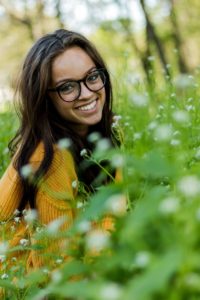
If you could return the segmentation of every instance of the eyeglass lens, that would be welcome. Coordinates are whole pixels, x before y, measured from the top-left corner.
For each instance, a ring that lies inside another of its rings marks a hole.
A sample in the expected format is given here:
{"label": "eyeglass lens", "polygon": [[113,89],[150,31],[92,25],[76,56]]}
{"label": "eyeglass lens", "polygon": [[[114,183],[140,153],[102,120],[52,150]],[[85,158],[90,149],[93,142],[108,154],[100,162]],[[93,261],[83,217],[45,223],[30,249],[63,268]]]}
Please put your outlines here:
{"label": "eyeglass lens", "polygon": [[76,100],[80,95],[81,91],[81,87],[80,82],[83,82],[87,88],[91,91],[95,91],[94,92],[99,90],[102,89],[105,84],[106,78],[104,72],[101,70],[96,70],[88,74],[86,78],[80,81],[69,81],[60,86],[58,92],[60,96],[62,99],[63,100],[68,102]]}

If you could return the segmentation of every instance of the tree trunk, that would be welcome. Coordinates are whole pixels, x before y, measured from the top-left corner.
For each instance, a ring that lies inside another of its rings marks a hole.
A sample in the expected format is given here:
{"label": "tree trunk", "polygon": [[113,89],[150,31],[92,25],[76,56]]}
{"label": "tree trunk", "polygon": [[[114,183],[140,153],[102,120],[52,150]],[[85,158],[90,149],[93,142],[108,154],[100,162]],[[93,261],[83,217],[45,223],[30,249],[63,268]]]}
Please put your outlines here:
{"label": "tree trunk", "polygon": [[188,68],[184,58],[182,54],[182,48],[181,50],[182,43],[179,28],[176,15],[175,8],[174,0],[168,0],[170,4],[170,18],[173,32],[172,35],[176,49],[177,49],[177,53],[178,65],[180,73],[188,73]]}
{"label": "tree trunk", "polygon": [[61,0],[57,0],[55,4],[56,14],[56,18],[58,22],[58,26],[61,28],[64,28],[64,24],[62,20],[61,4]]}
{"label": "tree trunk", "polygon": [[159,57],[165,71],[166,75],[168,75],[170,78],[170,74],[169,71],[167,67],[167,61],[164,49],[162,45],[162,43],[159,37],[156,32],[156,30],[152,22],[151,21],[147,11],[146,6],[144,0],[140,0],[140,3],[143,10],[146,22],[147,41],[148,42],[152,42],[155,44],[158,54]]}

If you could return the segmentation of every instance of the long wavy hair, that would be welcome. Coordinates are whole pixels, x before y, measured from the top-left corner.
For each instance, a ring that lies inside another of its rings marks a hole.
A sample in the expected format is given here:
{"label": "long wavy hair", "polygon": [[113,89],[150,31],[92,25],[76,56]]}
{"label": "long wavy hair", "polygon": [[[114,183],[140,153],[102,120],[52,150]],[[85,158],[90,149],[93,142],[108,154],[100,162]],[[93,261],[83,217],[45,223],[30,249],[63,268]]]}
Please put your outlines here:
{"label": "long wavy hair", "polygon": [[[52,63],[57,56],[61,54],[70,47],[77,46],[84,50],[94,62],[97,68],[102,68],[105,70],[106,80],[105,89],[106,99],[102,114],[102,118],[100,122],[89,128],[89,132],[99,132],[101,136],[109,139],[113,143],[111,126],[112,118],[112,88],[109,74],[106,66],[101,56],[93,44],[87,38],[76,32],[60,29],[52,33],[46,35],[37,40],[28,53],[23,64],[21,73],[17,87],[17,92],[19,96],[18,113],[20,120],[20,126],[14,138],[10,141],[9,146],[12,155],[15,154],[14,165],[20,176],[23,188],[23,195],[20,204],[19,209],[23,209],[29,200],[30,207],[35,208],[35,198],[37,191],[37,185],[30,182],[22,176],[20,171],[23,166],[29,163],[31,156],[40,142],[44,144],[44,156],[38,169],[35,174],[35,178],[39,178],[47,172],[52,162],[54,153],[53,146],[60,139],[67,137],[71,139],[73,146],[73,154],[77,169],[81,160],[80,153],[81,149],[90,147],[86,139],[81,138],[69,125],[68,121],[61,117],[54,106],[47,91],[51,82],[51,73]],[[87,173],[87,176],[83,176],[84,183],[88,186],[90,186],[95,177],[99,173],[93,165]]]}

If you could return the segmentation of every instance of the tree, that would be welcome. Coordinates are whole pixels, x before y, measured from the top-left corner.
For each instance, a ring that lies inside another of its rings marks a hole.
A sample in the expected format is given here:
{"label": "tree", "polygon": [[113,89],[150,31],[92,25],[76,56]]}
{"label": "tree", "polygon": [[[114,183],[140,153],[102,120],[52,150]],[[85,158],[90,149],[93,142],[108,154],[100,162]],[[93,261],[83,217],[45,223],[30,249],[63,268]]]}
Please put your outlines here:
{"label": "tree", "polygon": [[172,36],[177,52],[178,65],[180,73],[188,73],[188,68],[185,61],[184,57],[182,53],[182,39],[181,37],[179,25],[177,19],[175,8],[175,1],[173,0],[168,0],[170,5],[170,18],[172,26]]}
{"label": "tree", "polygon": [[[45,10],[48,6],[50,2],[43,0],[35,0],[34,3],[30,3],[30,1],[26,0],[11,1],[9,2],[6,0],[0,0],[0,5],[4,10],[5,13],[10,20],[11,23],[21,26],[25,27],[28,33],[30,40],[33,41],[45,33],[49,31],[51,27],[51,23],[56,25],[53,27],[65,27],[62,20],[61,5],[61,0],[54,1],[55,17],[51,17],[46,14]],[[18,7],[19,5],[20,9]]]}

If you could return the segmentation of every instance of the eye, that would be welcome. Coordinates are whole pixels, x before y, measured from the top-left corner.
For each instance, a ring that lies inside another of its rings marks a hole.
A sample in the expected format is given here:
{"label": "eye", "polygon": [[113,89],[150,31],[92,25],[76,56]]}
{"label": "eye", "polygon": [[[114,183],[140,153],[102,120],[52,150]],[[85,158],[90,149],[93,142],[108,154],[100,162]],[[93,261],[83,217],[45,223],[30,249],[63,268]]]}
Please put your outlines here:
{"label": "eye", "polygon": [[72,81],[73,82],[67,82],[58,87],[58,91],[63,94],[67,94],[71,93],[76,89],[77,85],[77,83]]}
{"label": "eye", "polygon": [[100,79],[100,75],[98,71],[94,71],[96,72],[92,72],[92,73],[88,75],[87,80],[87,82],[91,83],[95,82],[94,83]]}

